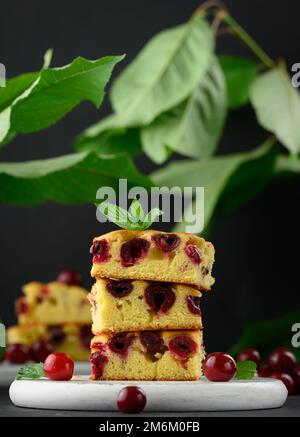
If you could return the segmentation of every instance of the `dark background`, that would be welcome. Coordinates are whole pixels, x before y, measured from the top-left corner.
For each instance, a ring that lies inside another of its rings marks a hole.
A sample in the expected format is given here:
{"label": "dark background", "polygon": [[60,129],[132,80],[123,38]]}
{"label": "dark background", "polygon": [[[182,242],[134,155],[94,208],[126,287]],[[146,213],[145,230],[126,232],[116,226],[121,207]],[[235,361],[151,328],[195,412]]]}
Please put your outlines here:
{"label": "dark background", "polygon": [[[276,182],[238,211],[216,221],[209,236],[216,246],[215,274],[217,281],[213,292],[206,295],[202,305],[206,327],[206,342],[208,351],[225,349],[238,339],[243,326],[249,321],[273,318],[300,307],[300,296],[298,280],[299,264],[299,215],[300,186],[299,179],[286,182]],[[128,63],[152,35],[165,28],[176,25],[186,20],[201,2],[196,0],[122,0],[72,2],[60,1],[43,2],[39,1],[11,1],[1,3],[0,46],[0,61],[6,65],[8,77],[41,68],[43,54],[49,46],[54,48],[53,66],[64,65],[79,55],[92,59],[107,55],[127,53],[126,59],[117,67],[116,74]],[[89,248],[92,237],[113,228],[97,223],[95,216],[95,208],[89,205],[70,207],[51,204],[32,207],[18,207],[0,206],[1,231],[0,240],[0,288],[1,292],[0,316],[7,325],[14,322],[13,302],[20,293],[21,285],[31,280],[52,281],[61,269],[71,267],[83,272],[86,287],[91,286]],[[300,61],[299,45],[300,37],[299,14],[300,10],[299,1],[228,0],[226,4],[233,15],[273,58],[286,57],[289,66]],[[83,129],[109,112],[108,99],[98,111],[89,103],[83,104],[55,126],[41,133],[20,137],[0,152],[0,161],[19,161],[58,156],[72,151],[72,139]],[[242,151],[258,145],[267,135],[257,125],[252,110],[248,107],[229,115],[226,130],[218,153]],[[218,52],[224,54],[249,54],[247,50],[230,36],[225,36],[218,42]],[[139,158],[136,163],[141,170],[149,172],[154,166],[145,158]]]}

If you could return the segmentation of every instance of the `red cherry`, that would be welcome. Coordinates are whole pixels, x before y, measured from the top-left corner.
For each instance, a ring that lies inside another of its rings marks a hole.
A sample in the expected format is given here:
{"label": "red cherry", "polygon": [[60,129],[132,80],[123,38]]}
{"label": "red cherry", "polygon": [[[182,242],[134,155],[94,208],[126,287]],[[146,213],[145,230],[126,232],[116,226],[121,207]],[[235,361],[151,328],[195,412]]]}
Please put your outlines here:
{"label": "red cherry", "polygon": [[166,253],[170,252],[174,250],[179,246],[180,242],[180,238],[175,234],[159,234],[152,236],[152,240],[156,246],[164,252]]}
{"label": "red cherry", "polygon": [[286,348],[278,348],[273,351],[269,357],[268,362],[268,364],[273,371],[274,372],[285,372],[290,373],[290,371],[292,371],[296,364],[296,358],[294,354]]}
{"label": "red cherry", "polygon": [[17,299],[15,303],[15,310],[17,315],[21,314],[25,314],[29,311],[29,307],[26,301],[26,298],[24,297],[20,297],[22,298]]}
{"label": "red cherry", "polygon": [[185,247],[185,252],[186,254],[195,265],[199,265],[201,262],[201,255],[199,250],[196,245],[191,244],[187,244]]}
{"label": "red cherry", "polygon": [[100,240],[95,240],[90,248],[90,253],[92,254],[93,258],[93,263],[99,263],[106,262],[110,258],[109,249],[110,247],[108,241],[104,239]]}
{"label": "red cherry", "polygon": [[201,316],[200,299],[200,297],[196,296],[189,295],[186,299],[188,308],[191,313]]}
{"label": "red cherry", "polygon": [[119,409],[122,413],[137,413],[141,412],[145,408],[146,402],[146,396],[143,390],[138,387],[134,386],[127,386],[120,391],[117,400],[117,405]]}
{"label": "red cherry", "polygon": [[15,343],[16,344],[11,344],[6,347],[4,358],[6,360],[13,364],[21,364],[26,362],[30,360],[30,348],[26,345]]}
{"label": "red cherry", "polygon": [[176,299],[175,293],[173,292],[170,284],[162,283],[153,283],[148,285],[144,292],[144,296],[147,303],[150,309],[161,315],[167,313],[168,311],[173,305]]}
{"label": "red cherry", "polygon": [[69,356],[64,353],[55,352],[50,354],[46,359],[44,363],[44,372],[50,379],[55,380],[61,380],[66,381],[71,379],[73,375],[74,369],[74,362]]}
{"label": "red cherry", "polygon": [[270,375],[271,378],[277,379],[282,381],[285,385],[287,389],[289,394],[291,394],[294,390],[295,385],[293,379],[289,374],[282,372],[278,372]]}
{"label": "red cherry", "polygon": [[120,254],[121,259],[121,263],[123,267],[129,267],[134,265],[138,262],[145,258],[148,252],[150,247],[150,243],[146,240],[141,238],[134,238],[122,244]]}
{"label": "red cherry", "polygon": [[271,368],[270,368],[268,364],[264,364],[259,367],[257,372],[259,377],[270,377],[270,376],[273,372]]}
{"label": "red cherry", "polygon": [[237,357],[237,361],[252,361],[256,363],[257,365],[257,367],[260,363],[261,359],[259,351],[253,348],[245,348]]}
{"label": "red cherry", "polygon": [[205,375],[208,380],[212,381],[216,381],[223,382],[228,381],[233,378],[236,372],[236,364],[233,358],[229,355],[225,353],[221,352],[217,352],[208,355],[205,360],[203,364],[203,370]]}
{"label": "red cherry", "polygon": [[300,366],[296,366],[293,370],[291,374],[292,377],[294,381],[295,386],[294,390],[294,394],[300,394]]}
{"label": "red cherry", "polygon": [[53,351],[53,347],[52,343],[40,340],[40,341],[35,342],[32,344],[30,354],[33,361],[38,362],[44,362],[48,355],[52,353]]}
{"label": "red cherry", "polygon": [[82,277],[77,271],[70,269],[66,269],[59,273],[59,274],[57,277],[57,281],[68,285],[76,285],[81,286],[82,284]]}
{"label": "red cherry", "polygon": [[111,280],[106,284],[106,288],[114,297],[118,298],[122,298],[126,296],[132,292],[133,288],[132,282],[128,280],[124,280],[116,281]]}

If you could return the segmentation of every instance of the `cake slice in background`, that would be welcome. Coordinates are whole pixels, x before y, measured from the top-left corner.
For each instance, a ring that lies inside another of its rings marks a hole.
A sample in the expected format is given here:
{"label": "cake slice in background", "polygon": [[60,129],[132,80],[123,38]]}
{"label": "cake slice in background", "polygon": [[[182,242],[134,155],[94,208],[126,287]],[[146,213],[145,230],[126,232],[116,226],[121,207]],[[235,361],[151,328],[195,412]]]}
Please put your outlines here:
{"label": "cake slice in background", "polygon": [[96,278],[131,279],[178,283],[190,285],[202,290],[209,290],[214,282],[211,272],[214,260],[214,246],[200,237],[186,233],[168,233],[152,230],[137,231],[127,230],[117,230],[95,238],[91,250],[93,257],[93,263],[91,275]]}
{"label": "cake slice in background", "polygon": [[[12,326],[7,329],[7,344],[22,344],[30,347],[30,349],[34,350],[37,344],[42,342],[47,343],[47,347],[51,350],[57,352],[63,352],[69,355],[74,361],[84,361],[88,360],[90,350],[89,346],[92,335],[91,334],[90,325],[81,325],[70,323],[58,326],[50,326],[40,323],[34,323],[36,324],[16,325]],[[32,354],[31,358],[36,361],[41,361],[38,359]],[[43,344],[39,346],[43,348]]]}
{"label": "cake slice in background", "polygon": [[202,373],[201,366],[204,356],[204,350],[202,346],[202,330],[191,330],[175,331],[152,331],[130,332],[109,335],[105,334],[101,334],[93,338],[91,344],[91,352],[90,361],[92,364],[92,379],[119,380],[198,380]]}
{"label": "cake slice in background", "polygon": [[[30,282],[23,287],[24,296],[16,300],[15,306],[18,324],[7,329],[7,346],[16,346],[16,351],[20,345],[24,345],[28,351],[24,356],[24,362],[29,360],[42,361],[48,351],[64,352],[76,361],[87,360],[90,352],[90,342],[92,337],[91,328],[91,312],[88,297],[88,292],[78,284],[78,273],[71,270],[65,270],[59,274],[56,281],[48,283]],[[4,355],[8,361],[14,362],[13,352],[10,359],[9,354]]]}
{"label": "cake slice in background", "polygon": [[90,307],[87,298],[87,291],[83,288],[76,285],[69,285],[55,281],[49,283],[31,282],[23,286],[23,290],[24,296],[20,298],[16,301],[16,312],[19,324],[34,323],[39,322],[48,325],[58,325],[66,323],[72,323],[87,324],[91,323]]}
{"label": "cake slice in background", "polygon": [[159,282],[120,280],[98,279],[92,288],[89,298],[92,308],[92,317],[93,321],[92,330],[95,333],[152,330],[187,329],[200,329],[202,326],[200,304],[201,292],[190,286],[179,284]]}

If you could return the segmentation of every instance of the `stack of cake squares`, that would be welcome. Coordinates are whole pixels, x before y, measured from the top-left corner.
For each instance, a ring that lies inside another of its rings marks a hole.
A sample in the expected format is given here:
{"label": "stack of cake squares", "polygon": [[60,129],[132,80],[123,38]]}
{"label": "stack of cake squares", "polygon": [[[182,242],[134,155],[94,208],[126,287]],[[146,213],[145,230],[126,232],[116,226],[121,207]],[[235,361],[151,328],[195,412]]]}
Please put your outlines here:
{"label": "stack of cake squares", "polygon": [[51,345],[54,351],[68,353],[75,361],[88,361],[91,336],[91,320],[90,309],[87,297],[87,291],[83,288],[79,286],[66,284],[56,281],[48,283],[31,282],[23,286],[23,291],[24,295],[16,300],[16,312],[18,320],[18,324],[7,328],[7,344],[22,344],[31,347],[38,342],[46,342]]}
{"label": "stack of cake squares", "polygon": [[214,282],[211,272],[214,260],[214,246],[200,237],[185,233],[168,233],[151,230],[140,231],[118,230],[95,238],[91,250],[93,261],[91,274],[96,280],[89,297],[91,305],[93,322],[90,361],[92,365],[92,379],[117,380],[198,380],[202,372],[201,368],[204,357],[201,310],[200,309],[201,291],[209,290]]}

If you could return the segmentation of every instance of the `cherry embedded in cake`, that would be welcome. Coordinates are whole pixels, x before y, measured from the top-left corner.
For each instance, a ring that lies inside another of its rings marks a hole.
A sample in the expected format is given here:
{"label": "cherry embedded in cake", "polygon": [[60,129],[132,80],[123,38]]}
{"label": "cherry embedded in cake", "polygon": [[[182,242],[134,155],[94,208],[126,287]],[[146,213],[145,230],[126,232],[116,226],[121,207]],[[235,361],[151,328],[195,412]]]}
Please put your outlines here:
{"label": "cherry embedded in cake", "polygon": [[92,364],[92,379],[118,380],[197,380],[201,375],[201,363],[204,357],[202,347],[202,332],[198,330],[190,331],[171,331],[133,332],[123,333],[122,335],[102,334],[94,337],[91,343],[91,352],[90,361]]}
{"label": "cherry embedded in cake", "polygon": [[174,304],[176,299],[175,294],[170,284],[159,283],[155,283],[147,286],[145,290],[145,300],[151,310],[152,310],[158,314],[163,314],[167,313]]}
{"label": "cherry embedded in cake", "polygon": [[188,308],[191,313],[194,314],[201,316],[200,299],[200,297],[198,296],[189,295],[186,299]]}
{"label": "cherry embedded in cake", "polygon": [[196,353],[198,347],[196,342],[192,339],[187,336],[183,335],[182,335],[172,338],[168,345],[171,354],[177,359],[181,361],[185,367],[186,363],[190,357],[192,355]]}
{"label": "cherry embedded in cake", "polygon": [[107,240],[103,239],[99,240],[94,241],[90,249],[90,253],[92,254],[93,258],[93,263],[98,264],[96,263],[101,263],[106,262],[110,258],[109,249],[109,244]]}
{"label": "cherry embedded in cake", "polygon": [[200,304],[201,292],[190,286],[186,285],[161,282],[140,281],[136,280],[132,281],[113,281],[110,279],[98,279],[92,288],[89,298],[92,306],[92,319],[93,321],[92,330],[94,334],[101,333],[136,331],[163,330],[170,329],[199,329],[203,326],[199,306]]}
{"label": "cherry embedded in cake", "polygon": [[151,230],[138,231],[130,230],[117,230],[96,238],[95,238],[91,251],[93,258],[93,266],[90,274],[97,279],[102,278],[112,278],[116,280],[147,280],[189,285],[202,290],[209,290],[214,282],[211,272],[214,260],[214,246],[200,237],[186,233],[168,233]]}
{"label": "cherry embedded in cake", "polygon": [[28,313],[29,309],[29,305],[27,303],[25,298],[24,297],[20,297],[22,298],[17,299],[15,305],[16,313],[17,315],[24,314]]}
{"label": "cherry embedded in cake", "polygon": [[185,247],[185,252],[188,257],[195,265],[199,265],[201,262],[201,255],[199,250],[196,245],[191,244],[187,244]]}
{"label": "cherry embedded in cake", "polygon": [[163,252],[168,253],[173,251],[179,246],[180,242],[180,238],[174,233],[170,234],[162,233],[161,234],[157,234],[152,236],[152,240],[157,248],[161,249]]}
{"label": "cherry embedded in cake", "polygon": [[113,296],[117,298],[121,298],[128,295],[133,290],[133,286],[131,281],[125,280],[115,281],[111,280],[107,282],[106,287],[109,292]]}
{"label": "cherry embedded in cake", "polygon": [[123,267],[128,267],[133,266],[144,258],[145,258],[149,250],[150,244],[147,240],[140,238],[134,238],[122,244],[120,254],[121,262]]}
{"label": "cherry embedded in cake", "polygon": [[121,357],[124,359],[127,357],[128,349],[132,343],[134,337],[131,335],[126,333],[122,333],[114,336],[109,340],[107,344],[110,350],[116,353]]}

